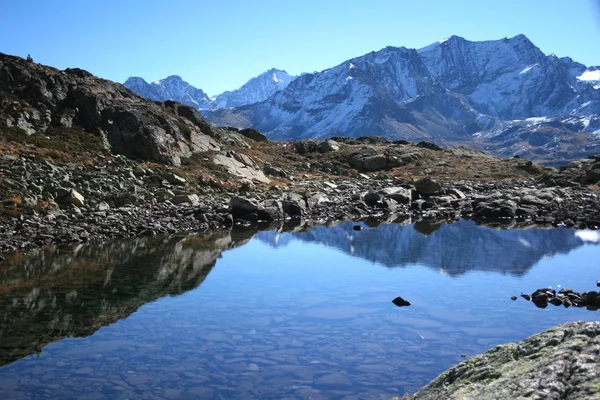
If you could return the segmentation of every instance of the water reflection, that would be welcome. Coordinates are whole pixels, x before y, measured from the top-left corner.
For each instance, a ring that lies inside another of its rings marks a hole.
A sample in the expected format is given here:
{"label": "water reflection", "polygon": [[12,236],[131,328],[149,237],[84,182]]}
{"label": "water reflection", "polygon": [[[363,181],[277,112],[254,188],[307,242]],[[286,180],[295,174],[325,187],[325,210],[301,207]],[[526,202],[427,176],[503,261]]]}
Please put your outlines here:
{"label": "water reflection", "polygon": [[200,236],[144,238],[60,248],[56,247],[24,253],[12,253],[0,266],[0,366],[30,354],[40,352],[43,347],[50,342],[67,337],[84,337],[92,334],[101,327],[127,317],[144,304],[165,296],[174,296],[195,288],[204,280],[223,251],[243,244],[249,239],[242,237],[235,240],[228,233],[214,236]]}
{"label": "water reflection", "polygon": [[285,233],[274,231],[266,231],[256,234],[258,239],[275,247],[284,246],[294,240],[321,244],[338,249],[353,256],[391,267],[404,267],[417,264],[425,265],[453,276],[458,276],[469,271],[493,271],[519,276],[523,275],[542,258],[568,252],[584,244],[595,232],[574,234],[573,230],[562,228],[538,229],[521,229],[503,230],[480,226],[471,221],[462,221],[447,223],[421,221],[411,225],[385,224],[373,228],[361,222],[362,230],[354,230],[355,223],[346,222],[330,227],[319,226],[305,232]]}
{"label": "water reflection", "polygon": [[[571,320],[592,319],[597,315],[583,309],[558,307],[537,309],[523,299],[512,301],[510,296],[557,284],[580,291],[595,289],[600,251],[591,234],[566,229],[501,231],[465,222],[411,225],[362,223],[358,232],[350,222],[328,227],[285,226],[293,232],[264,232],[240,231],[209,237],[197,236],[148,238],[14,254],[0,265],[0,357],[0,399],[58,398],[63,399],[256,399],[306,398],[319,399],[387,399],[416,390],[450,366],[462,360],[460,354],[474,355],[503,342],[520,340],[555,324]],[[412,305],[399,308],[391,301],[400,296]]]}

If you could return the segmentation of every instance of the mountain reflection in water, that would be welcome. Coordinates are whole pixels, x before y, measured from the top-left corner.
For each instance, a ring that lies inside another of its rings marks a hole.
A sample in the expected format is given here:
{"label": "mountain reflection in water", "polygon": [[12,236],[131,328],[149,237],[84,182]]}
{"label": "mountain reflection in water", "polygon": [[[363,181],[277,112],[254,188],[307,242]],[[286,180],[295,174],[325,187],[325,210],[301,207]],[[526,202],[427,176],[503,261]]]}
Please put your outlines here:
{"label": "mountain reflection in water", "polygon": [[540,229],[519,229],[505,230],[479,226],[473,222],[464,220],[451,223],[429,223],[421,221],[411,225],[385,224],[372,228],[361,222],[361,230],[354,230],[355,223],[346,222],[330,227],[318,226],[306,232],[284,233],[269,231],[260,232],[255,236],[260,240],[272,246],[284,246],[293,240],[316,243],[339,249],[347,254],[390,267],[404,267],[416,264],[425,265],[453,276],[457,276],[473,270],[501,272],[517,276],[523,275],[541,258],[571,251],[585,243],[580,235],[574,235],[573,230],[562,228]]}
{"label": "mountain reflection in water", "polygon": [[[343,222],[329,227],[290,223],[273,231],[238,230],[209,236],[165,236],[52,248],[8,255],[0,265],[0,399],[58,398],[63,399],[223,399],[337,398],[386,399],[417,390],[444,370],[462,360],[460,354],[472,356],[498,344],[518,340],[564,321],[594,319],[597,315],[584,309],[549,306],[541,311],[521,298],[513,302],[510,297],[542,287],[564,285],[579,291],[595,289],[600,251],[597,232],[556,229],[497,230],[465,221],[438,224],[421,221],[410,225]],[[391,301],[399,296],[411,303],[411,307],[398,307]]]}

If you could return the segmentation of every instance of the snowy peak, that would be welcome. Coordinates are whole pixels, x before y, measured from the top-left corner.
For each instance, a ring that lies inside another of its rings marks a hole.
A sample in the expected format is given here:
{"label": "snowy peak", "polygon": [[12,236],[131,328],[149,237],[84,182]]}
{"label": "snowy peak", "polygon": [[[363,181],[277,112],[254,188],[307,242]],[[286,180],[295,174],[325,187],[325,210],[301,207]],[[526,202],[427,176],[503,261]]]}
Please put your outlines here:
{"label": "snowy peak", "polygon": [[[354,137],[369,135],[380,135],[392,139],[433,140],[443,144],[477,144],[481,147],[493,149],[497,154],[507,155],[506,148],[523,156],[533,155],[564,154],[560,157],[580,156],[600,141],[600,130],[597,123],[600,112],[600,68],[586,66],[569,59],[544,54],[524,34],[510,38],[474,42],[454,35],[417,50],[400,47],[389,47],[354,58],[321,72],[302,75],[264,101],[243,107],[211,112],[206,117],[213,123],[257,128],[276,140],[291,140],[303,138],[323,138],[340,135]],[[577,144],[589,142],[585,147]]]}
{"label": "snowy peak", "polygon": [[247,81],[243,86],[236,90],[225,92],[212,99],[207,96],[205,92],[184,81],[179,75],[173,75],[148,83],[140,77],[129,77],[124,85],[138,95],[157,101],[175,100],[191,106],[201,111],[227,107],[237,107],[262,101],[279,91],[285,89],[295,77],[290,75],[286,71],[273,68]]}
{"label": "snowy peak", "polygon": [[237,107],[262,101],[279,91],[285,89],[295,77],[289,75],[286,71],[273,68],[251,79],[238,89],[233,91],[227,91],[215,97],[213,104],[213,108]]}
{"label": "snowy peak", "polygon": [[128,78],[124,85],[135,93],[152,100],[159,101],[174,100],[191,106],[199,110],[206,110],[210,108],[211,101],[206,94],[201,90],[184,81],[180,76],[172,75],[168,77],[148,83],[143,79],[139,77],[134,77]]}

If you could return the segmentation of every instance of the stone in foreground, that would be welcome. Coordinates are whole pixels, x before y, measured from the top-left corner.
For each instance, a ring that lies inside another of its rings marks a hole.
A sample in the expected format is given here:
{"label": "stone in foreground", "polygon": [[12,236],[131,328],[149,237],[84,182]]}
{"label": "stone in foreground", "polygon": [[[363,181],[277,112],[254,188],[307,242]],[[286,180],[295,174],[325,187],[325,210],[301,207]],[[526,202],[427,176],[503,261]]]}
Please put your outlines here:
{"label": "stone in foreground", "polygon": [[513,343],[498,346],[484,354],[476,356],[449,369],[416,394],[412,400],[463,399],[493,400],[514,399],[600,399],[600,322],[580,322],[566,323],[532,336],[517,344]]}

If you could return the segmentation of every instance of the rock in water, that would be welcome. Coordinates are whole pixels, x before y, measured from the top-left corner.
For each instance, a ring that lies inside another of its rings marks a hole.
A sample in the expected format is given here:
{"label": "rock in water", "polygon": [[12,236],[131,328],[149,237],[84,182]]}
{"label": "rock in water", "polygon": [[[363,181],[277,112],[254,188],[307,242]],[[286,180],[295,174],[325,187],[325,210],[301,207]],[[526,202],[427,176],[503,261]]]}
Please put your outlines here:
{"label": "rock in water", "polygon": [[476,356],[449,369],[415,394],[412,400],[462,399],[497,400],[525,398],[564,399],[600,399],[600,366],[598,362],[600,351],[600,322],[579,322],[562,324],[530,337],[519,343],[511,343],[495,347],[486,353]]}
{"label": "rock in water", "polygon": [[409,306],[412,304],[401,297],[396,297],[392,302],[397,306],[400,307]]}

